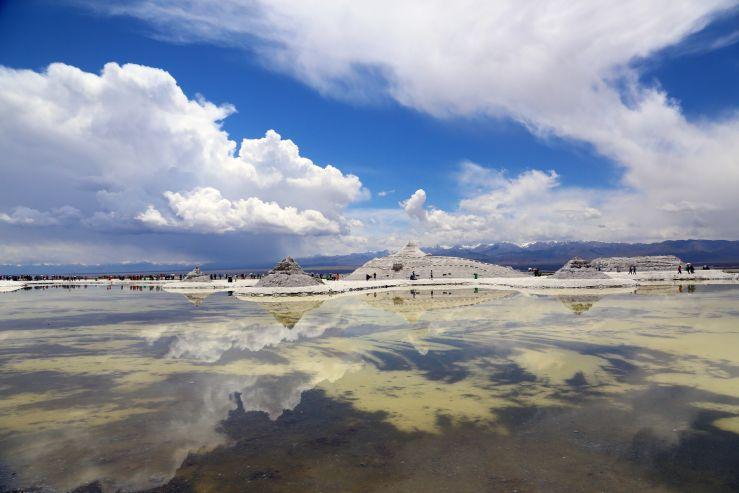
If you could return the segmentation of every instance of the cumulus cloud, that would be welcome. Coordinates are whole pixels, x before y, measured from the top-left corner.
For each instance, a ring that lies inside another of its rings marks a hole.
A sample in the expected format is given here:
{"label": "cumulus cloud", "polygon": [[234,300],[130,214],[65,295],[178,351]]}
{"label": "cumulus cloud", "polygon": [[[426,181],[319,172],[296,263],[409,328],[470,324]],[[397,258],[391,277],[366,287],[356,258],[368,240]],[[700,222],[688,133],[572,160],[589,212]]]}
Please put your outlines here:
{"label": "cumulus cloud", "polygon": [[407,200],[400,202],[400,204],[409,216],[424,221],[427,219],[427,212],[424,208],[426,200],[426,192],[422,189],[417,189]]}
{"label": "cumulus cloud", "polygon": [[[706,214],[714,214],[715,208],[709,204],[681,201],[645,210],[645,204],[656,204],[652,198],[633,191],[615,190],[595,190],[561,185],[556,171],[529,170],[512,177],[505,170],[485,168],[470,162],[461,164],[458,179],[462,183],[470,166],[476,167],[474,174],[488,174],[496,178],[462,199],[452,211],[425,206],[426,195],[423,190],[416,191],[409,199],[401,203],[408,218],[414,221],[417,235],[427,244],[445,243],[450,244],[459,243],[461,237],[468,241],[503,240],[521,242],[553,239],[577,240],[583,238],[608,241],[636,241],[677,237],[708,236],[716,223],[705,221]],[[725,217],[726,232],[731,230],[730,219]],[[675,216],[681,217],[679,222],[674,221]]]}
{"label": "cumulus cloud", "polygon": [[64,224],[79,218],[80,216],[80,211],[72,206],[64,206],[53,209],[49,211],[41,211],[32,208],[21,206],[17,206],[9,213],[4,213],[0,212],[0,222],[3,222],[14,225],[27,226],[55,226]]}
{"label": "cumulus cloud", "polygon": [[552,171],[529,170],[509,179],[504,170],[489,169],[468,161],[461,163],[458,178],[459,184],[466,184],[475,177],[476,191],[460,201],[457,210],[451,212],[431,207],[425,207],[426,195],[424,190],[418,190],[407,200],[401,203],[407,215],[417,220],[422,227],[421,233],[426,235],[426,241],[441,241],[447,243],[458,243],[460,238],[484,241],[494,237],[518,241],[531,239],[534,235],[538,240],[584,233],[582,221],[600,218],[601,213],[588,202],[587,193],[560,188],[558,174]]}
{"label": "cumulus cloud", "polygon": [[171,228],[218,233],[247,230],[279,233],[308,234],[336,234],[340,232],[340,226],[337,222],[327,219],[321,212],[310,209],[300,211],[294,207],[281,207],[277,202],[266,202],[254,197],[232,201],[223,197],[219,190],[209,187],[195,189],[184,194],[168,191],[164,194],[175,217],[167,220],[158,210],[150,206],[136,218],[142,222],[155,228]]}
{"label": "cumulus cloud", "polygon": [[497,214],[511,213],[515,207],[528,204],[540,200],[548,195],[548,191],[559,184],[558,176],[555,171],[545,172],[533,170],[522,173],[514,179],[503,180],[497,185],[481,195],[463,200],[461,204],[462,208],[480,213]]}
{"label": "cumulus cloud", "polygon": [[505,182],[505,174],[500,170],[487,168],[468,160],[465,160],[460,163],[458,172],[455,177],[462,190],[465,195],[476,195],[487,189],[499,186]]}
{"label": "cumulus cloud", "polygon": [[137,219],[145,224],[155,228],[162,228],[166,227],[170,225],[170,221],[165,218],[160,211],[156,209],[153,205],[149,205],[145,211],[136,216],[136,220]]}
{"label": "cumulus cloud", "polygon": [[[234,233],[295,236],[347,233],[350,226],[343,214],[345,207],[368,196],[359,178],[330,165],[320,166],[300,154],[299,146],[270,129],[263,138],[243,139],[238,145],[221,127],[222,121],[236,110],[228,104],[215,104],[202,97],[188,98],[171,75],[160,69],[131,64],[107,63],[100,74],[88,73],[72,66],[54,63],[43,72],[0,67],[0,114],[13,116],[0,119],[0,163],[3,173],[3,193],[0,197],[0,226],[7,228],[4,236],[14,236],[9,228],[66,225],[57,238],[82,243],[90,230],[119,234],[153,234],[179,231],[187,234]],[[0,258],[0,262],[16,262],[16,258]]]}
{"label": "cumulus cloud", "polygon": [[[707,237],[739,237],[739,226],[729,219],[739,206],[735,191],[739,185],[739,120],[735,112],[718,119],[688,120],[678,104],[662,88],[641,83],[639,69],[650,57],[685,40],[737,6],[735,0],[580,2],[557,0],[543,4],[508,0],[493,2],[348,2],[339,0],[318,2],[230,0],[182,4],[171,0],[136,0],[106,8],[113,13],[137,16],[157,25],[163,34],[181,41],[194,40],[248,47],[272,67],[289,74],[326,95],[352,99],[382,96],[436,117],[503,117],[515,120],[540,137],[554,136],[584,142],[622,167],[622,188],[608,197],[614,200],[622,194],[622,214],[634,213],[643,225],[607,222],[607,214],[601,219],[611,233],[628,233],[639,239],[691,234]],[[579,199],[555,181],[544,189],[568,196],[557,217],[598,216],[599,205],[584,206],[594,191],[585,191]],[[469,180],[476,177],[474,195],[482,197],[486,190],[507,189],[497,171],[481,176],[479,167],[461,171]],[[509,193],[526,193],[522,188],[538,179],[552,180],[545,175],[527,174]],[[473,198],[460,209],[478,207]],[[549,230],[555,232],[564,225],[553,224]]]}

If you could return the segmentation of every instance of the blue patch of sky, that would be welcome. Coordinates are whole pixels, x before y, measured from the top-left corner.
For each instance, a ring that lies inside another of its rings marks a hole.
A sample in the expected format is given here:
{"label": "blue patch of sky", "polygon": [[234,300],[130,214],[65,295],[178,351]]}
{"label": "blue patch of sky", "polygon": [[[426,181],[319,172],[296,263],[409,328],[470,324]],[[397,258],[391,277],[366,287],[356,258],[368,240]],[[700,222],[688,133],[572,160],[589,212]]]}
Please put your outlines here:
{"label": "blue patch of sky", "polygon": [[702,30],[693,34],[678,44],[668,48],[645,60],[638,62],[642,81],[647,84],[657,85],[678,102],[687,118],[691,120],[701,120],[707,118],[722,118],[736,112],[739,106],[739,7],[717,19]]}

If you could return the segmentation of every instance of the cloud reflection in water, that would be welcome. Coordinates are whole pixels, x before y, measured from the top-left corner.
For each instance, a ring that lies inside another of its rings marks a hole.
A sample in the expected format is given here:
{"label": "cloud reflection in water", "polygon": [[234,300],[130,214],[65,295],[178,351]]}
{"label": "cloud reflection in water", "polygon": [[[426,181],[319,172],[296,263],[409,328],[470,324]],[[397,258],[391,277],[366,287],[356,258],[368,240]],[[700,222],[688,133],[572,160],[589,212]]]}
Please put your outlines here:
{"label": "cloud reflection in water", "polygon": [[[188,454],[230,443],[218,425],[236,405],[228,397],[240,392],[245,411],[262,411],[273,420],[299,405],[304,391],[319,388],[329,398],[364,412],[381,412],[385,421],[401,431],[442,435],[449,424],[473,423],[500,435],[512,432],[505,418],[517,410],[533,408],[570,409],[583,413],[602,405],[635,413],[627,434],[643,428],[674,445],[682,431],[691,429],[701,412],[716,413],[715,426],[735,432],[739,406],[739,356],[732,349],[739,345],[735,290],[716,290],[594,297],[584,300],[506,292],[453,289],[373,293],[327,299],[254,303],[214,294],[195,309],[174,295],[156,294],[158,308],[183,311],[174,322],[152,310],[153,301],[145,301],[148,320],[97,325],[79,322],[95,312],[74,313],[74,325],[34,330],[4,330],[0,377],[0,461],[16,473],[19,485],[45,484],[63,490],[101,478],[109,487],[142,488],[159,485],[173,475]],[[24,293],[30,306],[47,302],[74,311],[74,298],[63,303],[51,293]],[[670,398],[670,409],[664,409],[664,396],[651,408],[643,395],[654,395],[658,388],[688,388]],[[128,311],[136,312],[141,299],[117,294]],[[64,322],[64,309],[55,318]],[[109,296],[103,292],[87,296]]]}

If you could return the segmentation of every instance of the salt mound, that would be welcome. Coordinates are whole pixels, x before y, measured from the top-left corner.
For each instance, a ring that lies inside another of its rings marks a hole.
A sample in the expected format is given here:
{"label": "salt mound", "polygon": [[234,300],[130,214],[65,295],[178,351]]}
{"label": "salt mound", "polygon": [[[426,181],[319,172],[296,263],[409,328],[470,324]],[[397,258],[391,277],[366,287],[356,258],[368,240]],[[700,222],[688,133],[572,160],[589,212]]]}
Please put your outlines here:
{"label": "salt mound", "polygon": [[526,277],[524,273],[511,268],[464,258],[430,255],[419,248],[417,244],[411,241],[406,246],[394,253],[385,257],[372,259],[357,269],[346,278],[350,280],[366,280],[367,278],[380,280],[391,279],[409,279],[411,275],[415,273],[417,279],[460,279],[464,278],[471,279],[476,276],[482,278],[509,277]]}
{"label": "salt mound", "polygon": [[591,263],[586,260],[579,257],[575,257],[567,262],[564,266],[557,271],[552,277],[558,279],[609,279],[609,276],[593,267]]}
{"label": "salt mound", "polygon": [[300,287],[318,285],[322,285],[321,281],[305,273],[299,265],[293,258],[288,256],[276,264],[276,266],[265,276],[257,282],[256,287]]}
{"label": "salt mound", "polygon": [[679,257],[671,256],[647,256],[625,257],[614,257],[596,258],[591,263],[594,267],[598,268],[602,271],[617,271],[628,272],[630,266],[636,266],[637,272],[642,271],[675,271],[679,265],[684,264]]}
{"label": "salt mound", "polygon": [[210,282],[211,279],[209,275],[203,273],[198,265],[191,271],[184,276],[184,281],[191,282]]}

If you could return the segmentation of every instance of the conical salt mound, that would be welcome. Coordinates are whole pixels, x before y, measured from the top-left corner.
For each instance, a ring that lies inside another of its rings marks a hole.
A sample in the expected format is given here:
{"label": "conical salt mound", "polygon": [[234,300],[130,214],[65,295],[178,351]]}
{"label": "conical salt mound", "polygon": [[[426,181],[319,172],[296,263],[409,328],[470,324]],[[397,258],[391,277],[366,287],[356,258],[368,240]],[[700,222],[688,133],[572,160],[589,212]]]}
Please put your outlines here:
{"label": "conical salt mound", "polygon": [[526,275],[509,267],[504,267],[464,258],[431,255],[421,250],[415,242],[410,241],[407,245],[396,252],[385,257],[375,258],[364,264],[347,277],[347,280],[364,280],[408,279],[414,274],[417,279],[458,279],[462,278],[471,279],[478,277],[524,277]]}
{"label": "conical salt mound", "polygon": [[322,284],[321,281],[305,273],[299,265],[293,258],[288,256],[278,262],[274,268],[255,285],[258,287],[302,287]]}
{"label": "conical salt mound", "polygon": [[211,280],[210,275],[204,274],[201,270],[199,266],[196,266],[193,270],[188,273],[184,278],[185,281],[190,282],[208,282]]}
{"label": "conical salt mound", "polygon": [[638,272],[647,271],[675,271],[678,266],[686,264],[681,259],[675,256],[667,255],[663,256],[647,256],[625,257],[616,257],[596,258],[591,262],[593,266],[598,268],[602,271],[606,271],[627,272],[630,266],[636,267]]}
{"label": "conical salt mound", "polygon": [[608,279],[609,276],[593,267],[589,261],[579,257],[575,257],[570,260],[551,277],[558,279]]}
{"label": "conical salt mound", "polygon": [[413,241],[409,241],[406,246],[402,248],[390,256],[397,257],[425,257],[430,255],[421,250],[417,244]]}

